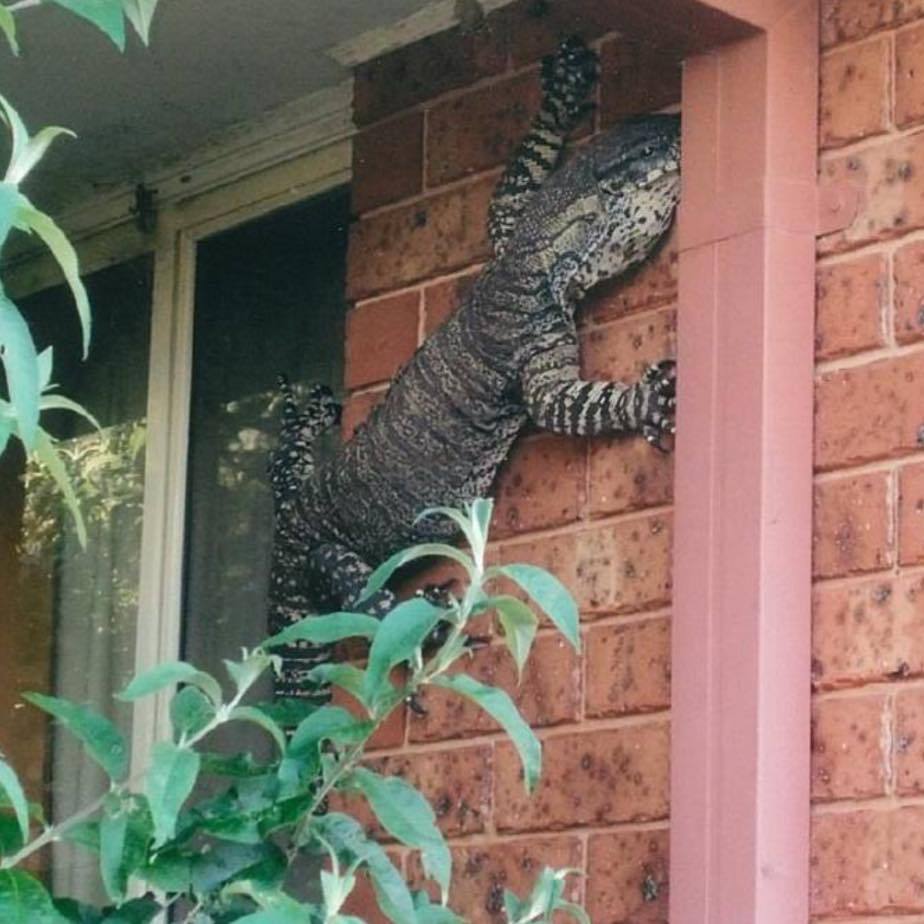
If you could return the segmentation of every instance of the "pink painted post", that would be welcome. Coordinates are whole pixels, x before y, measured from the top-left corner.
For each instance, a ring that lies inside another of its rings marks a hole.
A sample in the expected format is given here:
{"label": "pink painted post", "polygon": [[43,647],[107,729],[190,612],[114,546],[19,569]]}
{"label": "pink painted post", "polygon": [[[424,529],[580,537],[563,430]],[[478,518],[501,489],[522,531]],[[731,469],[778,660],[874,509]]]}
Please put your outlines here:
{"label": "pink painted post", "polygon": [[720,0],[702,4],[732,15],[755,29],[754,36],[687,60],[684,78],[684,199],[680,216],[679,417],[676,462],[676,507],[672,727],[671,924],[799,924],[808,920],[810,599],[817,27],[816,0]]}

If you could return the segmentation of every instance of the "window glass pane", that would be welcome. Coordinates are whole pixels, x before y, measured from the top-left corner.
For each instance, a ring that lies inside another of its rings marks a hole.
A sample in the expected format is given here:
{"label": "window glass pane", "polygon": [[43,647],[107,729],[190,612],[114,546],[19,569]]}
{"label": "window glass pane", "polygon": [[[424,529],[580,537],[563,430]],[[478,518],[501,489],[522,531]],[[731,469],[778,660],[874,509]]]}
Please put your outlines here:
{"label": "window glass pane", "polygon": [[[197,254],[193,383],[190,437],[184,615],[184,658],[220,676],[225,674],[220,659],[239,657],[241,646],[254,646],[267,632],[266,600],[272,529],[272,499],[266,472],[269,451],[276,441],[280,412],[275,377],[284,372],[295,385],[319,381],[341,391],[348,191],[341,188],[204,241]],[[262,740],[258,732],[252,740],[246,727],[235,727],[228,738],[238,747]]]}
{"label": "window glass pane", "polygon": [[[99,433],[75,414],[56,412],[43,417],[46,428],[57,437],[86,521],[88,541],[81,549],[72,519],[47,473],[30,462],[26,466],[15,446],[4,456],[1,476],[6,522],[15,524],[4,537],[2,552],[6,565],[16,572],[8,585],[16,589],[2,612],[5,654],[0,657],[0,676],[13,677],[13,684],[0,684],[17,697],[25,690],[43,690],[92,706],[115,721],[130,741],[130,707],[111,698],[131,677],[134,666],[143,498],[152,263],[147,257],[90,275],[86,280],[93,308],[93,336],[89,358],[81,362],[79,329],[69,291],[60,286],[21,300],[38,346],[54,346],[54,377],[62,393],[84,405],[101,423]],[[54,726],[49,729],[32,707],[17,708],[11,702],[12,716],[0,723],[0,745],[25,772],[33,797],[39,796],[42,776],[46,777],[45,797],[55,819],[66,818],[105,790],[107,781],[70,735]],[[94,855],[56,844],[52,870],[58,893],[93,900],[96,880]]]}

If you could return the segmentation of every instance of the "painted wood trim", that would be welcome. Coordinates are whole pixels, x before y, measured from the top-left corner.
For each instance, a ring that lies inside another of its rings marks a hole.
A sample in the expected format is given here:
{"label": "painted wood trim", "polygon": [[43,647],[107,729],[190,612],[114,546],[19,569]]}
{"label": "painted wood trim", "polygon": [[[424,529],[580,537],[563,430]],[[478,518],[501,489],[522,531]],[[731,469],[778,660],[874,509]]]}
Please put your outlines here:
{"label": "painted wood trim", "polygon": [[683,198],[680,220],[679,396],[676,471],[672,677],[671,924],[797,924],[808,921],[809,851],[811,516],[817,62],[817,0],[765,4],[724,0],[711,6],[765,29],[755,36],[686,60],[684,78]]}

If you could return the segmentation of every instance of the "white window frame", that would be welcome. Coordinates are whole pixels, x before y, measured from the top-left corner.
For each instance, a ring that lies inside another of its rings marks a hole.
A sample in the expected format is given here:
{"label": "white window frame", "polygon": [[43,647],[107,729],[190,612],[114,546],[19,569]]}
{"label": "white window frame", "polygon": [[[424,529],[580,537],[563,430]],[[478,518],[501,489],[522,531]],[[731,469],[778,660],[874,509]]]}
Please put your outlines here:
{"label": "white window frame", "polygon": [[[182,622],[183,576],[197,243],[208,237],[349,182],[352,158],[352,81],[340,85],[294,102],[237,132],[234,137],[199,151],[181,164],[152,175],[146,184],[158,191],[157,226],[153,236],[138,231],[131,214],[132,192],[127,187],[62,216],[61,223],[77,247],[83,275],[148,253],[154,258],[147,408],[147,439],[135,671],[179,657]],[[168,695],[161,695],[136,702],[133,715],[132,776],[148,765],[152,742],[169,734]],[[26,255],[4,272],[4,281],[15,296],[30,293],[61,282],[58,271],[46,254]]]}

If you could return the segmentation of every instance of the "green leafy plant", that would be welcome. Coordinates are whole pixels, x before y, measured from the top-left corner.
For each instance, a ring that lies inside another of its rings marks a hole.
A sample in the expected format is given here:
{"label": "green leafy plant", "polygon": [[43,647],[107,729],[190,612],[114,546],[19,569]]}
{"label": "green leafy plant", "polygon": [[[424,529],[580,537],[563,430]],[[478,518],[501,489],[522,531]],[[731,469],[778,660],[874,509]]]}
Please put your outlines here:
{"label": "green leafy plant", "polygon": [[[348,924],[362,920],[341,911],[361,870],[370,878],[381,911],[396,924],[451,924],[465,920],[449,909],[452,857],[427,800],[403,778],[381,776],[363,762],[369,739],[397,707],[429,686],[441,687],[475,702],[498,722],[519,752],[526,789],[535,788],[541,773],[542,746],[505,691],[480,683],[457,667],[470,654],[469,629],[473,617],[496,611],[505,644],[520,668],[526,662],[539,620],[531,605],[496,590],[499,580],[513,580],[577,649],[580,643],[577,608],[569,593],[551,574],[530,565],[485,566],[491,501],[477,500],[465,511],[441,508],[424,514],[453,518],[467,540],[468,552],[441,543],[415,546],[386,561],[369,579],[367,594],[382,586],[399,566],[415,559],[443,555],[462,567],[468,579],[463,595],[438,606],[419,596],[400,603],[382,620],[349,611],[304,618],[227,664],[227,684],[185,662],[164,663],[136,677],[119,696],[129,702],[176,688],[170,704],[172,738],[155,743],[149,767],[136,780],[128,777],[128,746],[112,722],[87,707],[47,695],[27,694],[27,701],[50,714],[82,742],[88,758],[100,765],[111,780],[108,791],[76,816],[49,826],[29,803],[13,769],[0,759],[0,922],[145,922],[172,905],[182,910],[182,920],[199,923],[240,921],[249,924]],[[294,727],[285,725],[283,705],[246,702],[257,680],[280,663],[273,649],[298,641],[329,645],[350,638],[366,639],[369,647],[364,665],[330,662],[315,668],[310,679],[342,688],[359,703],[358,715],[332,703],[313,708],[302,702]],[[93,909],[50,894],[22,864],[47,844],[67,839],[97,856],[98,872],[112,906]],[[412,892],[383,849],[346,810],[324,810],[332,798],[362,797],[390,838],[419,852],[425,876],[436,886],[437,902],[425,891]],[[558,910],[589,924],[585,911],[564,898],[566,871],[544,870],[525,899],[507,891],[504,905],[509,923],[549,922]],[[206,745],[212,731],[233,722],[253,723],[266,734],[274,752],[264,761],[249,754],[212,752]],[[309,858],[318,857],[316,898],[298,899],[289,886],[290,869]],[[425,654],[426,643],[439,622],[447,629],[437,650]],[[395,681],[395,666],[407,664],[401,682]],[[208,796],[197,795],[201,781],[208,781]],[[146,889],[162,896],[131,897]]]}
{"label": "green leafy plant", "polygon": [[[20,441],[26,453],[34,457],[50,473],[74,517],[81,545],[86,543],[86,531],[76,493],[54,438],[39,424],[42,411],[67,410],[83,416],[96,428],[99,424],[85,408],[58,392],[52,380],[53,351],[50,346],[39,354],[24,316],[0,283],[0,360],[5,378],[6,398],[0,398],[0,455],[5,451],[12,436]],[[89,349],[91,333],[91,311],[86,291],[80,277],[77,254],[68,239],[51,217],[34,206],[20,188],[57,138],[74,133],[59,126],[46,127],[31,135],[15,107],[0,94],[0,117],[9,135],[9,158],[0,186],[0,259],[13,231],[36,236],[49,248],[74,296],[81,327],[84,359]],[[0,27],[14,56],[20,52],[15,13],[44,5],[59,5],[100,28],[122,50],[125,46],[127,21],[146,44],[158,0],[24,0],[6,5],[0,3]]]}

